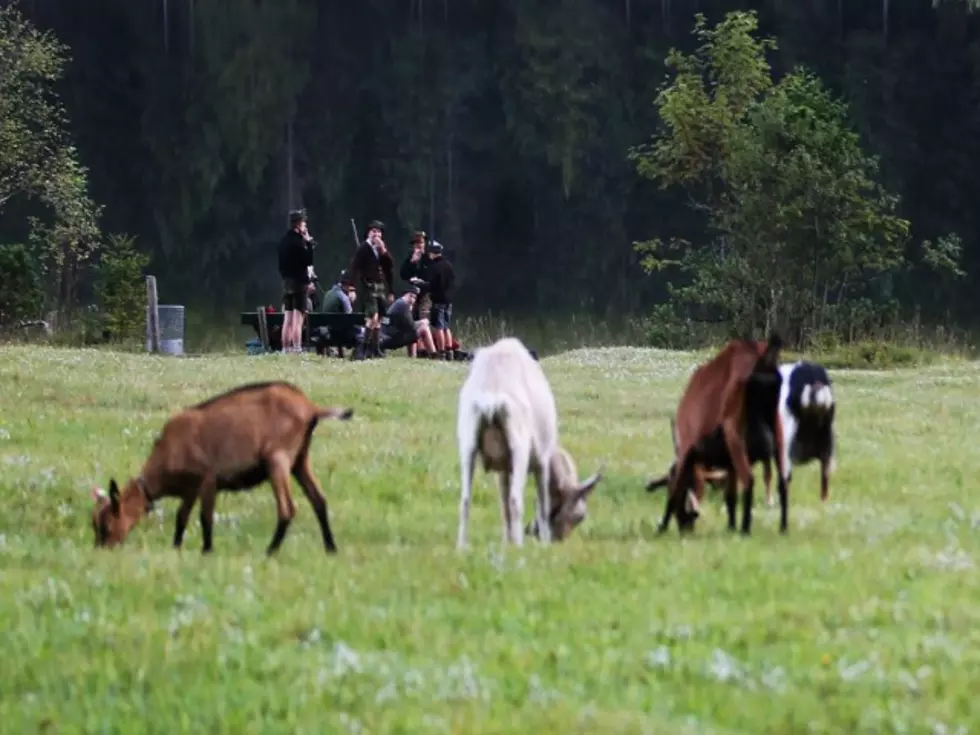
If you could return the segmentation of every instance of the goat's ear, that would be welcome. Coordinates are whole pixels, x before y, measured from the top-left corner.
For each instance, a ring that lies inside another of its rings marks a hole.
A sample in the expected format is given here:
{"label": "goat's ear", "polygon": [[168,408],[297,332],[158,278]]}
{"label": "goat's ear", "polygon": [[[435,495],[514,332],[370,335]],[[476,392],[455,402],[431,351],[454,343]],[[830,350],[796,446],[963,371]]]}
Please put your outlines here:
{"label": "goat's ear", "polygon": [[120,495],[119,488],[114,478],[111,478],[109,486],[109,499],[111,503],[113,514],[119,514]]}
{"label": "goat's ear", "polygon": [[597,472],[580,484],[576,490],[575,497],[576,501],[581,500],[585,500],[602,478],[602,475],[604,471],[604,465]]}

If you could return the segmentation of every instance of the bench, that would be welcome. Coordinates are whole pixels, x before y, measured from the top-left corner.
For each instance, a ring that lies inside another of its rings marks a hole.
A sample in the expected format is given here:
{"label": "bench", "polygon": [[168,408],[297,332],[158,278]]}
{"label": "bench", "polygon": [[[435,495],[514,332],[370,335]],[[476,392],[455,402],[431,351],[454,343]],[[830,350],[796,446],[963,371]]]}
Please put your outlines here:
{"label": "bench", "polygon": [[[355,327],[363,326],[366,320],[364,313],[336,313],[310,312],[304,320],[303,339],[303,347],[311,346],[310,336],[311,331],[320,328],[327,328],[331,336],[326,341],[325,347],[333,346],[338,348],[339,356],[343,358],[343,347],[355,347],[353,340],[341,340],[333,336],[351,331]],[[252,327],[261,340],[265,349],[269,350],[269,333],[275,330],[281,331],[285,315],[281,312],[266,312],[260,308],[253,312],[241,312],[240,325]],[[260,323],[260,311],[264,318]]]}

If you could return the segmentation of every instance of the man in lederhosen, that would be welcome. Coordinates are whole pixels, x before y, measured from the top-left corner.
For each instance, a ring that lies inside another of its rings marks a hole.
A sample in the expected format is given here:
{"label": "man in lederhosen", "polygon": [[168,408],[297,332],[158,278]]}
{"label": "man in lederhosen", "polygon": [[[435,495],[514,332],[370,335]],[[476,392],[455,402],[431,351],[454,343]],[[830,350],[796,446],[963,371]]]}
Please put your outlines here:
{"label": "man in lederhosen", "polygon": [[302,352],[302,333],[304,318],[312,309],[310,294],[314,287],[313,256],[315,242],[309,234],[307,227],[307,216],[304,209],[289,212],[290,228],[280,242],[278,250],[278,266],[283,285],[283,301],[284,321],[282,331],[282,352]]}
{"label": "man in lederhosen", "polygon": [[364,341],[355,352],[355,359],[362,359],[366,357],[383,357],[380,347],[381,341],[381,318],[386,314],[388,304],[394,300],[393,279],[394,262],[387,250],[382,238],[384,227],[382,222],[375,220],[368,225],[365,241],[360,244],[354,253],[349,272],[356,289],[356,299],[361,304],[366,320]]}
{"label": "man in lederhosen", "polygon": [[403,262],[400,271],[401,279],[418,288],[419,292],[413,311],[414,320],[428,319],[431,306],[431,297],[429,291],[427,274],[429,262],[425,254],[426,234],[423,230],[414,231],[410,244],[411,250]]}

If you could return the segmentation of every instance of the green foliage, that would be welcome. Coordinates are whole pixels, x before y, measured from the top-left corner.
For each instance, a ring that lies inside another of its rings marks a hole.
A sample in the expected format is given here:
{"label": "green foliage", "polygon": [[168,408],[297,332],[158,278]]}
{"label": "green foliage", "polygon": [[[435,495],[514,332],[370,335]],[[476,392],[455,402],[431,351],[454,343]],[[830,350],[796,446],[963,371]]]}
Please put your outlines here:
{"label": "green foliage", "polygon": [[[681,237],[695,250],[746,249],[739,241],[724,243],[704,204],[719,208],[732,185],[723,166],[735,152],[714,143],[731,139],[773,87],[767,57],[783,72],[802,62],[848,102],[850,122],[867,150],[881,156],[880,181],[902,196],[902,216],[915,223],[915,244],[904,253],[914,267],[855,276],[823,293],[782,296],[815,313],[804,333],[836,328],[832,306],[856,297],[901,299],[904,315],[921,296],[925,320],[975,319],[980,310],[969,279],[943,279],[920,260],[922,239],[956,231],[963,239],[962,270],[976,276],[980,222],[973,202],[980,155],[970,141],[980,119],[977,41],[962,1],[947,0],[937,11],[896,12],[837,12],[834,3],[661,3],[654,8],[597,0],[560,0],[556,3],[416,2],[395,13],[380,0],[334,6],[309,0],[143,2],[101,0],[98,14],[81,12],[77,0],[20,1],[23,17],[70,48],[71,64],[54,70],[80,161],[90,168],[91,197],[108,204],[100,228],[135,233],[173,297],[191,305],[225,306],[225,320],[279,292],[271,245],[281,234],[288,199],[309,208],[320,273],[336,272],[350,260],[350,219],[383,218],[394,255],[405,256],[407,230],[422,225],[452,248],[460,279],[460,310],[592,311],[598,316],[639,314],[664,295],[666,282],[689,286],[695,273],[677,270],[684,250],[656,250],[664,265],[649,278],[631,277],[633,240]],[[659,110],[651,104],[666,73],[674,78],[687,63],[697,74],[670,91],[673,119],[692,145],[667,149],[674,167],[692,186],[642,181],[622,152],[655,128]],[[39,232],[50,297],[70,302],[73,278],[88,293],[87,252],[75,260],[60,238]],[[9,199],[0,218],[0,241],[25,242],[24,219],[33,213],[52,228],[37,196]],[[762,38],[763,53],[743,54],[743,31],[756,38],[751,15],[723,15],[734,8],[756,8],[779,35],[779,46]],[[43,118],[5,93],[0,118],[9,139],[14,122]],[[765,316],[749,288],[730,305],[711,309]],[[678,314],[691,318],[706,310],[675,295]],[[698,36],[688,36],[696,6],[708,13]],[[7,75],[4,63],[0,83],[12,86],[25,75]],[[710,43],[719,63],[694,50]],[[548,279],[536,276],[540,264],[553,263]],[[103,238],[73,236],[80,248]],[[723,279],[717,291],[726,299],[732,288]],[[779,176],[765,192],[781,193]],[[794,321],[786,307],[775,317]]]}
{"label": "green foliage", "polygon": [[648,315],[640,320],[638,324],[642,334],[643,345],[662,349],[680,350],[695,349],[706,347],[718,338],[718,329],[712,330],[710,326],[694,319],[687,314],[679,313],[674,302],[656,305]]}
{"label": "green foliage", "polygon": [[909,345],[903,345],[886,342],[865,340],[847,344],[843,344],[828,350],[818,350],[807,355],[808,358],[817,360],[829,370],[864,369],[882,370],[923,366],[934,363],[939,355],[938,351]]}
{"label": "green foliage", "polygon": [[[894,214],[898,199],[874,182],[878,160],[861,152],[858,135],[849,129],[846,106],[830,94],[817,77],[799,67],[774,86],[765,52],[775,48],[775,41],[755,38],[756,20],[753,12],[733,12],[713,29],[706,28],[703,16],[698,15],[694,33],[703,42],[692,56],[673,50],[667,64],[676,71],[655,100],[665,127],[652,144],[630,150],[639,174],[658,181],[662,187],[679,186],[687,190],[693,206],[704,215],[715,238],[701,247],[675,240],[666,245],[657,240],[636,245],[647,270],[675,263],[687,277],[686,285],[674,286],[672,295],[693,308],[702,307],[731,322],[733,333],[794,326],[801,335],[827,327],[833,308],[867,293],[875,278],[901,267],[909,223]],[[668,252],[679,253],[672,259],[664,259]]]}
{"label": "green foliage", "polygon": [[16,194],[23,192],[38,196],[48,191],[48,165],[52,152],[64,146],[64,113],[52,89],[63,73],[66,48],[57,42],[51,34],[38,31],[22,16],[14,3],[0,8],[0,67],[4,70],[0,77],[0,210]]}
{"label": "green foliage", "polygon": [[97,269],[96,293],[100,303],[105,327],[114,341],[121,341],[138,338],[144,329],[146,309],[146,293],[142,270],[149,264],[149,256],[135,248],[135,237],[112,234],[102,250],[101,260]]}
{"label": "green foliage", "polygon": [[68,120],[54,87],[62,77],[67,59],[66,48],[55,40],[51,34],[34,28],[12,4],[0,8],[0,77],[0,213],[12,196],[21,195],[37,199],[49,209],[49,215],[44,218],[31,217],[32,241],[41,255],[41,266],[47,274],[46,280],[60,290],[53,294],[61,306],[72,304],[78,271],[95,250],[99,235],[97,220],[101,211],[89,198],[86,168],[80,164],[76,150],[67,131]]}
{"label": "green foliage", "polygon": [[39,317],[44,303],[38,264],[32,252],[22,244],[0,244],[0,328],[8,327],[20,321]]}
{"label": "green foliage", "polygon": [[957,279],[964,277],[967,273],[961,268],[962,256],[962,240],[955,232],[938,238],[934,245],[929,239],[922,243],[922,262],[942,278]]}

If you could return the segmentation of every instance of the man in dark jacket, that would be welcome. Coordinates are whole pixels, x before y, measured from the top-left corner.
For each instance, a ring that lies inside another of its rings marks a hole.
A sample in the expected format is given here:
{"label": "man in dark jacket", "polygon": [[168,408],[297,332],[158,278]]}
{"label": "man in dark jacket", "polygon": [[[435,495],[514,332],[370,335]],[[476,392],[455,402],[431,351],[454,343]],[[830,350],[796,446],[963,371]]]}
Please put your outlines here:
{"label": "man in dark jacket", "polygon": [[355,352],[355,359],[363,359],[366,351],[370,357],[381,357],[381,318],[386,313],[388,305],[394,300],[393,279],[394,262],[387,250],[382,238],[384,224],[378,221],[373,221],[368,225],[366,240],[359,245],[354,254],[349,271],[351,279],[355,286],[357,301],[361,303],[365,319],[365,337],[363,349]]}
{"label": "man in dark jacket", "polygon": [[443,256],[443,247],[439,242],[431,241],[429,248],[429,257],[428,280],[431,297],[431,327],[436,348],[446,360],[453,360],[451,324],[452,310],[452,302],[455,286],[455,279],[453,267]]}
{"label": "man in dark jacket", "polygon": [[416,320],[429,318],[431,303],[427,279],[427,275],[429,262],[425,253],[426,233],[420,230],[414,232],[410,243],[411,251],[403,262],[400,271],[400,278],[420,290],[413,312],[413,316]]}
{"label": "man in dark jacket", "polygon": [[282,352],[297,352],[302,350],[301,344],[304,315],[311,310],[309,295],[313,285],[313,254],[315,243],[307,231],[307,218],[305,210],[294,210],[289,214],[290,228],[280,242],[278,249],[278,266],[283,285],[283,300],[284,320],[282,334]]}

